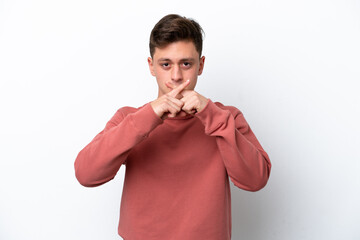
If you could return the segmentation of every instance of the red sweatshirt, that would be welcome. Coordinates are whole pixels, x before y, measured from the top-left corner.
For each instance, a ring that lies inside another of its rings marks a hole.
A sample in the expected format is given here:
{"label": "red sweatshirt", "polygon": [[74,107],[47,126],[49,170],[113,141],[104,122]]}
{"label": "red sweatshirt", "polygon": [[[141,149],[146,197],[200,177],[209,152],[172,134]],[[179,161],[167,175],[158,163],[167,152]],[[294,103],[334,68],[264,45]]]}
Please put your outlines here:
{"label": "red sweatshirt", "polygon": [[268,156],[259,143],[239,110],[234,107],[222,105],[209,100],[205,108],[199,113],[182,117],[169,118],[164,121],[157,116],[149,103],[139,108],[126,107],[119,109],[106,126],[79,154],[75,162],[76,177],[82,185],[91,187],[100,185],[114,178],[122,164],[126,165],[126,169],[120,211],[120,217],[118,231],[120,236],[127,240],[231,240],[231,201],[229,179],[239,188],[250,191],[257,191],[265,186],[269,177],[271,166]]}

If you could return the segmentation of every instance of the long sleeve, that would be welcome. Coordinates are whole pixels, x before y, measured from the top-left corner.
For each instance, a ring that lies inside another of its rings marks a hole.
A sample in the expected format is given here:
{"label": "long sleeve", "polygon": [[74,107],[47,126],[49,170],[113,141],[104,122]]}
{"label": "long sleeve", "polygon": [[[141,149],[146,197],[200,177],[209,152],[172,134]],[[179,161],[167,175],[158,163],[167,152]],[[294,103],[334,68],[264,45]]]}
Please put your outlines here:
{"label": "long sleeve", "polygon": [[146,138],[150,132],[163,122],[155,113],[152,109],[150,104],[146,104],[136,112],[126,114],[129,110],[129,108],[120,108],[110,121],[106,124],[105,129],[98,134],[85,148],[80,151],[75,161],[75,173],[76,177],[81,184],[88,187],[92,187],[100,185],[114,178],[120,167],[124,163],[132,148]]}
{"label": "long sleeve", "polygon": [[259,190],[265,186],[270,175],[271,165],[268,155],[263,149],[247,123],[242,113],[234,107],[225,107],[220,104],[216,104],[209,100],[205,108],[196,115],[205,126],[205,133],[210,136],[216,137],[216,142],[218,147],[228,174],[232,182],[239,188],[250,191],[255,191]]}

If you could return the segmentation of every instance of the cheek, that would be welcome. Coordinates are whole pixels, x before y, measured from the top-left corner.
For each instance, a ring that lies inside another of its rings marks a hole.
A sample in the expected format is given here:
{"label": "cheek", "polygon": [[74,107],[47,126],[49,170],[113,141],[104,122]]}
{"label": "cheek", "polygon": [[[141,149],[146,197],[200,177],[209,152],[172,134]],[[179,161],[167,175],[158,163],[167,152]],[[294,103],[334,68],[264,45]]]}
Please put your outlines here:
{"label": "cheek", "polygon": [[193,80],[191,81],[196,81],[196,80],[198,76],[196,69],[194,68],[195,69],[190,69],[192,70],[184,73],[184,78],[189,79]]}
{"label": "cheek", "polygon": [[189,89],[193,90],[195,88],[197,81],[198,80],[192,80],[188,87],[186,88]]}
{"label": "cheek", "polygon": [[164,71],[158,70],[156,72],[155,70],[155,75],[158,80],[160,81],[165,78],[166,78],[166,73],[162,72]]}

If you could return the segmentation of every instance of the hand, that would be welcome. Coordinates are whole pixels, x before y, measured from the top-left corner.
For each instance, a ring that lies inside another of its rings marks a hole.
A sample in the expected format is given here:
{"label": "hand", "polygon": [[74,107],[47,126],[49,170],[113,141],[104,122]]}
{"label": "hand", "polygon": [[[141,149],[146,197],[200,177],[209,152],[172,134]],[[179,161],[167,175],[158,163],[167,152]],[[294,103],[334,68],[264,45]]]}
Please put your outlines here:
{"label": "hand", "polygon": [[193,90],[183,90],[181,93],[182,96],[183,94],[183,98],[179,99],[185,104],[182,106],[182,110],[189,114],[194,114],[197,112],[199,112],[207,105],[208,99]]}
{"label": "hand", "polygon": [[177,113],[181,111],[183,106],[184,106],[184,102],[178,99],[184,96],[180,95],[180,93],[182,93],[185,88],[189,85],[190,81],[189,79],[178,86],[168,93],[163,95],[157,99],[150,103],[154,111],[158,116],[164,120],[168,117],[174,117],[178,114]]}

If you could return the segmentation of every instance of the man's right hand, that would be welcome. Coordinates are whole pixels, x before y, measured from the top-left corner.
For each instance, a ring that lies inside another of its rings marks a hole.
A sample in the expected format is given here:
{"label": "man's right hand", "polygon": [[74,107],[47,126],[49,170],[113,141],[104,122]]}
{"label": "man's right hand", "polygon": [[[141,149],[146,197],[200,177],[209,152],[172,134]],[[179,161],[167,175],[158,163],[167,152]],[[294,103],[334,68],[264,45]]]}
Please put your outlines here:
{"label": "man's right hand", "polygon": [[181,110],[184,104],[185,103],[177,98],[179,98],[183,97],[179,94],[189,85],[190,81],[189,79],[178,86],[168,93],[163,95],[157,99],[150,103],[154,111],[158,116],[164,120],[165,119],[169,117],[175,117]]}

